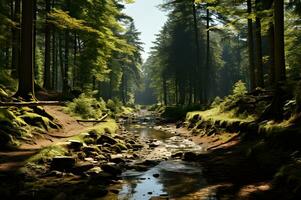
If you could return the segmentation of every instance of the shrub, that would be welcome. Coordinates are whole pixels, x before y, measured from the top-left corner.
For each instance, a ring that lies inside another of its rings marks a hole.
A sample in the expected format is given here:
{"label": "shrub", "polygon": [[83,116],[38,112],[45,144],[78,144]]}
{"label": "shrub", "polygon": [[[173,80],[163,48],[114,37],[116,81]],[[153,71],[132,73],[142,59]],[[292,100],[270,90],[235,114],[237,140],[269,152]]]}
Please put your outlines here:
{"label": "shrub", "polygon": [[122,112],[122,104],[119,100],[115,98],[116,99],[111,100],[113,99],[109,99],[107,102],[107,105],[106,105],[109,110],[114,113],[118,113]]}
{"label": "shrub", "polygon": [[93,118],[99,118],[106,109],[106,104],[103,99],[97,99],[93,97],[92,96],[91,94],[87,94],[83,93],[77,98],[73,100],[73,102],[68,103],[66,110],[66,112],[74,114],[79,116],[84,119]]}
{"label": "shrub", "polygon": [[233,93],[233,97],[240,97],[246,94],[247,93],[247,89],[245,83],[240,80],[234,84],[232,92]]}

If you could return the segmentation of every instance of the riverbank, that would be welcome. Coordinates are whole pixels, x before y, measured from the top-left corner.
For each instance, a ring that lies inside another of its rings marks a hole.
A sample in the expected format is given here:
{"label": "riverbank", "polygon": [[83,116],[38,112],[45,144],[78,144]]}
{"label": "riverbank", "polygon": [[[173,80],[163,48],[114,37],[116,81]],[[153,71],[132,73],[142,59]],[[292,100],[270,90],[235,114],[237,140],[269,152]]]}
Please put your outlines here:
{"label": "riverbank", "polygon": [[[58,107],[47,111],[56,115],[65,127],[58,132],[54,130],[49,132],[49,137],[36,141],[36,144],[26,144],[21,152],[12,152],[14,158],[9,160],[17,164],[13,169],[9,164],[6,167],[14,170],[1,172],[1,189],[6,199],[14,199],[18,198],[27,199],[92,199],[96,198],[111,199],[134,199],[135,195],[142,199],[181,199],[185,200],[200,199],[274,199],[285,194],[285,190],[277,190],[277,172],[282,165],[288,161],[286,157],[291,151],[284,153],[271,148],[260,138],[246,138],[247,135],[242,132],[228,131],[224,128],[220,128],[193,122],[194,128],[188,122],[173,124],[158,123],[161,119],[146,110],[130,117],[119,118],[119,124],[110,118],[100,123],[79,124],[74,118],[63,113],[62,108]],[[280,199],[294,199],[288,195]],[[5,159],[3,161],[1,167],[5,166]],[[290,167],[290,173],[296,168]],[[190,183],[189,187],[184,186]]]}

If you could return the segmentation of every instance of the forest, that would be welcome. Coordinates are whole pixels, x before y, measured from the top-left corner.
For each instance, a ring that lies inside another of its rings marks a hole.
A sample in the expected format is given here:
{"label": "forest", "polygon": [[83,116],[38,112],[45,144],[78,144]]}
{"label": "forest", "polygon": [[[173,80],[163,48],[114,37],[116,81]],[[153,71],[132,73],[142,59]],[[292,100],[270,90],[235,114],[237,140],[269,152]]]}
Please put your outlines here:
{"label": "forest", "polygon": [[[98,199],[143,200],[175,199],[184,200],[202,199],[206,200],[235,199],[248,200],[273,199],[288,200],[301,199],[301,6],[301,0],[163,0],[155,8],[166,14],[167,20],[155,37],[150,52],[145,52],[145,45],[134,18],[126,13],[127,6],[143,0],[0,0],[0,192],[3,199],[80,200]],[[143,60],[144,52],[149,56]]]}

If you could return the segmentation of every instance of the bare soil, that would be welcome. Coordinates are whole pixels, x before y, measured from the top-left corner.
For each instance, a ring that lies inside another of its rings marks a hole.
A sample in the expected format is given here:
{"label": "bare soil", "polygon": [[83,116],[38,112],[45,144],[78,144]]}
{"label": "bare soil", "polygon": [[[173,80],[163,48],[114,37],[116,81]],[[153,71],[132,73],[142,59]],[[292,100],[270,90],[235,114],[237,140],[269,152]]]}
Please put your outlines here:
{"label": "bare soil", "polygon": [[44,106],[45,110],[51,115],[55,117],[55,121],[63,127],[59,129],[53,129],[41,137],[36,137],[29,143],[23,143],[18,149],[11,151],[6,151],[0,152],[0,172],[14,171],[24,166],[25,162],[28,158],[32,156],[44,147],[46,147],[54,143],[65,139],[73,136],[82,132],[89,127],[94,125],[90,123],[78,123],[75,118],[70,116],[63,112],[63,107],[59,106]]}

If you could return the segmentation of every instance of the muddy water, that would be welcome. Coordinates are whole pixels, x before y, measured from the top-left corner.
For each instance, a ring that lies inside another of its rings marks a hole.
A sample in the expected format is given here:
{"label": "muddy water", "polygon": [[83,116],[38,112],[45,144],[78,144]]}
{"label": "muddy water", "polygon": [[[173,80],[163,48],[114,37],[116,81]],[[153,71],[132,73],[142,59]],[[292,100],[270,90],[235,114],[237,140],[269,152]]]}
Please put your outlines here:
{"label": "muddy water", "polygon": [[[150,153],[143,159],[158,159],[163,160],[156,166],[144,172],[140,172],[132,170],[128,170],[122,174],[123,182],[118,195],[118,199],[123,200],[139,200],[160,199],[195,199],[197,198],[193,195],[207,186],[207,184],[202,174],[202,167],[196,163],[190,162],[185,162],[181,160],[170,159],[170,156],[178,152],[192,151],[197,152],[202,152],[203,150],[200,146],[171,132],[154,129],[154,119],[150,116],[145,116],[138,120],[138,124],[130,124],[126,126],[127,130],[136,134],[141,138],[147,141],[154,141],[158,146],[148,152]],[[215,200],[214,194],[205,194],[198,197],[197,199],[212,200]]]}

